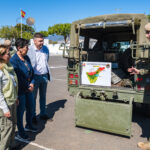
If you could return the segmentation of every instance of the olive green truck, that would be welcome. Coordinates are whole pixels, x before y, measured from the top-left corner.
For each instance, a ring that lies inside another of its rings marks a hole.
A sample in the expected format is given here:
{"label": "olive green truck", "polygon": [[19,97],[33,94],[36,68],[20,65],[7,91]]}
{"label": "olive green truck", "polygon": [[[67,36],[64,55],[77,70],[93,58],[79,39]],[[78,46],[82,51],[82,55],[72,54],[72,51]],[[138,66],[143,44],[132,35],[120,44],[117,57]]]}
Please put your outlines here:
{"label": "olive green truck", "polygon": [[75,97],[75,122],[76,126],[79,126],[102,131],[113,133],[130,137],[131,135],[131,129],[132,115],[133,103],[139,103],[150,104],[150,74],[136,75],[130,75],[128,72],[128,68],[135,67],[139,69],[148,70],[150,69],[150,42],[146,39],[144,26],[148,21],[148,17],[144,14],[113,14],[111,15],[104,15],[87,18],[73,22],[71,27],[70,40],[70,45],[68,49],[64,47],[63,56],[68,59],[68,64],[67,68],[68,72],[68,92]]}

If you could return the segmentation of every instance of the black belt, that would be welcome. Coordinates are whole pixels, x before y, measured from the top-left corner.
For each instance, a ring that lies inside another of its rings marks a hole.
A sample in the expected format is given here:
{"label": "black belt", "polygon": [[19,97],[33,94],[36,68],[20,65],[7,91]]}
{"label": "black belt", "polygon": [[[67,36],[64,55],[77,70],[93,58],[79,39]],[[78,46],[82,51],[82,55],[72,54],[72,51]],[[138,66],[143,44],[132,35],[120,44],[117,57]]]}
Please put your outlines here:
{"label": "black belt", "polygon": [[37,76],[44,76],[48,74],[48,73],[44,74],[40,74],[42,75],[34,74]]}

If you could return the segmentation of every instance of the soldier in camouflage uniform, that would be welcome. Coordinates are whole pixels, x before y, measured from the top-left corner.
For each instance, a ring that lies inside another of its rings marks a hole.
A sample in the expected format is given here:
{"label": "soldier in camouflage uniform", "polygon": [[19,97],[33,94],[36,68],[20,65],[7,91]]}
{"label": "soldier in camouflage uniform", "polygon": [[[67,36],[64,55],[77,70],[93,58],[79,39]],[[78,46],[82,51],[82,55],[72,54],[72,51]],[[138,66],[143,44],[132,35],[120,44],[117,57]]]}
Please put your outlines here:
{"label": "soldier in camouflage uniform", "polygon": [[[141,69],[139,70],[133,67],[131,68],[130,68],[127,70],[131,73],[129,74],[138,74],[142,75],[150,73],[150,70],[146,69]],[[150,142],[140,142],[138,143],[138,147],[139,147],[144,150],[150,150]],[[146,24],[145,27],[146,34],[147,40],[148,38],[150,42],[150,23]]]}
{"label": "soldier in camouflage uniform", "polygon": [[[130,72],[130,74],[138,74],[142,75],[150,73],[150,70],[146,69],[141,69],[139,70],[133,67],[131,68],[130,69],[129,67],[128,72]],[[150,23],[148,23],[145,25],[146,37],[150,42]]]}

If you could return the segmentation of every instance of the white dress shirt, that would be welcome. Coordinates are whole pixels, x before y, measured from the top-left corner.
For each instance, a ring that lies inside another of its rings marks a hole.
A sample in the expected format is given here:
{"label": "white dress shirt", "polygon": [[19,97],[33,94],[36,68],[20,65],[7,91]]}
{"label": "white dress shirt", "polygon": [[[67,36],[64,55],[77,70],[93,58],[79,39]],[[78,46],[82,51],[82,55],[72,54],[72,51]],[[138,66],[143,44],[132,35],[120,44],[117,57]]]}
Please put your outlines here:
{"label": "white dress shirt", "polygon": [[[52,77],[50,71],[49,64],[48,64],[50,53],[49,55],[49,50],[47,46],[43,45],[42,49],[38,50],[34,44],[30,46],[27,54],[29,57],[35,74],[39,75],[43,74],[48,73],[48,80],[51,81],[52,79]],[[36,56],[37,54],[37,58]]]}
{"label": "white dress shirt", "polygon": [[43,53],[43,49],[41,48],[40,50],[36,49],[35,50],[36,60],[36,64],[34,68],[34,73],[38,75],[47,74],[48,73],[47,62],[47,57],[45,53]]}

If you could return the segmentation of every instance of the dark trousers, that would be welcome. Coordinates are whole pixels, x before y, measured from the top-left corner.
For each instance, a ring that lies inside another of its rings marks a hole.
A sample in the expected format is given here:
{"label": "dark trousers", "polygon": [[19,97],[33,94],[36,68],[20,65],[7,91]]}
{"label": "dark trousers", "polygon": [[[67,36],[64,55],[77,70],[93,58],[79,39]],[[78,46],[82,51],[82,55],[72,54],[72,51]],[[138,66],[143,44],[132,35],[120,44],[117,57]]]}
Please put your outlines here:
{"label": "dark trousers", "polygon": [[39,96],[40,110],[40,114],[41,116],[46,114],[46,108],[45,110],[46,104],[46,94],[47,88],[48,78],[48,74],[43,74],[45,75],[35,75],[34,91],[33,92],[35,101],[34,110],[34,116],[36,116],[36,101],[38,89],[39,89]]}
{"label": "dark trousers", "polygon": [[31,127],[32,127],[32,123],[33,113],[34,101],[33,94],[32,92],[28,92],[24,94],[23,94],[18,97],[19,101],[19,104],[17,108],[17,125],[19,134],[21,135],[25,134],[23,123],[23,117],[25,109],[26,111],[26,126]]}

